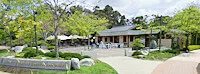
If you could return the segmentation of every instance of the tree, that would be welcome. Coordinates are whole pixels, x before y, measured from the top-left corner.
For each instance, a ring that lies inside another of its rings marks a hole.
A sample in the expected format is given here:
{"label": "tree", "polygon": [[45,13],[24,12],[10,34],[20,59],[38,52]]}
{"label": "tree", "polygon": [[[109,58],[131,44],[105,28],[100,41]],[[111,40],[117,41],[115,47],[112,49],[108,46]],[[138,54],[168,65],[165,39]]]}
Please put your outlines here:
{"label": "tree", "polygon": [[[63,14],[67,11],[67,9],[70,5],[74,3],[74,1],[70,2],[66,2],[55,0],[53,0],[53,2],[50,0],[44,0],[44,5],[45,3],[48,7],[48,9],[51,13],[51,16],[53,16],[53,21],[52,19],[53,23],[54,26],[53,27],[54,32],[53,30],[53,35],[55,36],[56,44],[55,43],[56,47],[55,45],[56,54],[56,58],[60,57],[59,56],[58,49],[58,29],[61,28],[62,23],[66,21],[67,21],[67,19],[66,15]],[[65,4],[68,3],[70,4]],[[63,3],[60,3],[61,2]],[[63,8],[65,9],[62,9]]]}
{"label": "tree", "polygon": [[97,18],[96,16],[92,15],[91,14],[87,15],[83,13],[76,11],[74,14],[69,17],[69,21],[64,23],[65,24],[67,25],[67,29],[71,34],[75,35],[88,36],[88,47],[89,45],[89,40],[90,42],[89,38],[89,35],[94,34],[96,32],[98,32],[102,30],[106,29],[106,24],[108,21],[104,18]]}
{"label": "tree", "polygon": [[99,6],[94,7],[94,13],[93,11],[94,15],[97,15],[99,17],[108,19],[110,25],[107,26],[107,28],[111,28],[115,26],[126,25],[125,18],[126,20],[125,16],[121,16],[121,15],[118,11],[114,11],[112,7],[108,5],[106,5],[104,9],[101,10]]}
{"label": "tree", "polygon": [[190,8],[186,8],[176,14],[170,21],[170,23],[168,27],[171,28],[172,28],[184,31],[187,33],[185,34],[187,38],[186,41],[186,46],[185,44],[186,50],[187,53],[189,51],[188,47],[189,43],[189,36],[192,34],[196,33],[200,33],[200,29],[199,31],[200,25],[200,12],[199,8],[192,6],[188,7]]}
{"label": "tree", "polygon": [[135,24],[142,27],[143,29],[147,29],[148,27],[147,20],[148,16],[146,15],[144,16],[140,16],[133,18],[132,19],[132,24]]}
{"label": "tree", "polygon": [[144,48],[145,47],[144,44],[143,44],[141,39],[137,38],[138,39],[135,39],[131,45],[133,47],[137,49],[137,50],[141,48]]}

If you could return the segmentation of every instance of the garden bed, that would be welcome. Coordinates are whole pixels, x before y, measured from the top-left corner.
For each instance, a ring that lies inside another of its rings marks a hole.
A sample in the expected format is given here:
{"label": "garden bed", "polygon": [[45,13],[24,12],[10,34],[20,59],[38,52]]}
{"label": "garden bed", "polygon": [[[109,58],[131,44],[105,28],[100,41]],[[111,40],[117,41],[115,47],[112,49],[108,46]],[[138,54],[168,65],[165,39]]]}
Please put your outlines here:
{"label": "garden bed", "polygon": [[80,70],[71,70],[67,72],[63,71],[46,70],[33,70],[18,68],[8,67],[0,66],[0,71],[2,71],[12,73],[27,74],[117,74],[116,69],[115,71],[112,67],[105,63],[98,61],[95,62],[96,64],[90,67],[82,66]]}
{"label": "garden bed", "polygon": [[167,50],[163,51],[154,51],[150,52],[150,55],[143,56],[145,57],[142,59],[149,60],[166,60],[170,58],[174,57],[180,54],[181,53],[177,50]]}

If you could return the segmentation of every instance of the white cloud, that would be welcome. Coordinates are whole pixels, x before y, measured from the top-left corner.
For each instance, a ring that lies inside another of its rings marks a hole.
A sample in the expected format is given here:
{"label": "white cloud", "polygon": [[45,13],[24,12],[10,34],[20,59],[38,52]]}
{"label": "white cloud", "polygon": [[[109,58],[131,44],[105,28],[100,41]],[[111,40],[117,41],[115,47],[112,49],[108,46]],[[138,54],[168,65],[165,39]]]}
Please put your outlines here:
{"label": "white cloud", "polygon": [[[200,0],[86,0],[85,4],[80,4],[87,8],[91,9],[95,6],[97,5],[101,7],[102,8],[103,8],[107,5],[113,6],[114,10],[118,10],[122,15],[126,15],[127,18],[131,18],[136,16],[147,15],[157,14],[164,15],[174,15],[172,14],[176,11],[174,10],[179,10],[184,8],[187,7],[188,4],[192,2],[196,2]],[[80,0],[78,1],[82,1],[84,0]]]}

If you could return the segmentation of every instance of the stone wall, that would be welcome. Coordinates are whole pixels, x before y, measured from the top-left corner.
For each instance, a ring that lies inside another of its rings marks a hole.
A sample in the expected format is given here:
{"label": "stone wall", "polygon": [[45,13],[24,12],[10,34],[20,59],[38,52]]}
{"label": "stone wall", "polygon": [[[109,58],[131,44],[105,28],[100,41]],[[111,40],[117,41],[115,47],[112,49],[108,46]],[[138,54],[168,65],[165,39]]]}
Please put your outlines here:
{"label": "stone wall", "polygon": [[53,70],[70,70],[71,66],[71,60],[46,60],[30,59],[14,58],[0,58],[0,65],[6,66],[17,67],[21,68],[34,69],[38,69]]}

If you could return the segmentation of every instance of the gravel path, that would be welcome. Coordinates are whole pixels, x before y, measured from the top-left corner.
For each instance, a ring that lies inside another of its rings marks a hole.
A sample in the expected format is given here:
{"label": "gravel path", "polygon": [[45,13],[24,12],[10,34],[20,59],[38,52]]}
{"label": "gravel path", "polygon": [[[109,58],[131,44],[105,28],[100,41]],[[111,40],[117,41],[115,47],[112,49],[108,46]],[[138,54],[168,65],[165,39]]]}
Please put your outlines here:
{"label": "gravel path", "polygon": [[114,68],[119,74],[151,74],[151,72],[160,64],[164,62],[160,61],[153,61],[143,60],[137,59],[130,57],[125,57],[121,56],[123,57],[109,57],[97,58],[100,60],[108,64]]}

